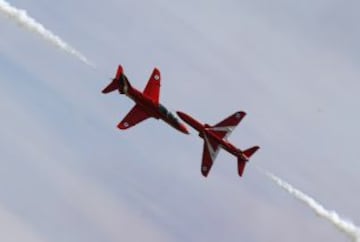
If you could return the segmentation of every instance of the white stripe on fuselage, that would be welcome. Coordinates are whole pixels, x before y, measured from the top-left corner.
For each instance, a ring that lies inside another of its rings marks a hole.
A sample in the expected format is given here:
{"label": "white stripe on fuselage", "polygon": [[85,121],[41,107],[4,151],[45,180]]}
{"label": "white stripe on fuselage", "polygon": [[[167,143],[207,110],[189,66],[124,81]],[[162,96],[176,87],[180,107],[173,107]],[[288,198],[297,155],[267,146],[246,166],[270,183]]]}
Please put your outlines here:
{"label": "white stripe on fuselage", "polygon": [[128,95],[128,91],[129,87],[127,82],[125,81],[124,80],[123,92],[127,95]]}
{"label": "white stripe on fuselage", "polygon": [[217,132],[216,131],[224,132],[226,133],[223,139],[226,140],[230,135],[235,128],[237,126],[225,126],[221,127],[211,127],[206,129],[208,130]]}

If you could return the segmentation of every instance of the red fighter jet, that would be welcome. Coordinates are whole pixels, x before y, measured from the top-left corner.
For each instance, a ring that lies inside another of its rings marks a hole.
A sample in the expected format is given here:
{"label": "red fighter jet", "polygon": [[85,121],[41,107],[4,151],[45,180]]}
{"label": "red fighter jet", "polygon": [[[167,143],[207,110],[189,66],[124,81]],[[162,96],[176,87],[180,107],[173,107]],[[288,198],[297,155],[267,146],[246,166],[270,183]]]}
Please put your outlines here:
{"label": "red fighter jet", "polygon": [[102,92],[106,94],[113,91],[118,90],[120,94],[124,94],[133,100],[136,104],[121,122],[116,126],[120,129],[127,129],[137,124],[146,119],[151,117],[157,119],[162,119],[171,126],[183,133],[188,134],[186,127],[170,112],[161,104],[159,103],[160,85],[161,76],[160,75],[160,71],[156,68],[154,69],[152,74],[143,92],[141,92],[130,85],[128,80],[123,71],[122,66],[119,66],[117,70],[116,77],[112,81]]}
{"label": "red fighter jet", "polygon": [[208,174],[221,147],[227,151],[234,155],[238,158],[238,172],[239,176],[242,176],[245,168],[246,162],[248,162],[250,157],[259,149],[259,146],[255,146],[244,151],[240,150],[229,142],[227,138],[247,113],[243,112],[237,112],[225,119],[219,123],[213,126],[206,124],[202,124],[187,114],[182,112],[177,112],[180,118],[191,126],[199,132],[199,136],[204,139],[203,155],[202,159],[201,172],[206,178]]}

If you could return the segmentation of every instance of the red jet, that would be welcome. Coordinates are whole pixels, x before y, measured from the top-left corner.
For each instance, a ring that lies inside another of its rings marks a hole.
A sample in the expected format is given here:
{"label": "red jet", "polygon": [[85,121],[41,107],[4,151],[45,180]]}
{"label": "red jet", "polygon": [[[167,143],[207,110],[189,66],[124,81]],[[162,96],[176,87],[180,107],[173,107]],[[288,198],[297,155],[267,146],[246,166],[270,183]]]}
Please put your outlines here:
{"label": "red jet", "polygon": [[246,114],[245,112],[237,112],[225,119],[219,123],[213,126],[206,124],[202,124],[193,118],[189,115],[182,112],[177,112],[180,118],[191,126],[199,132],[199,136],[204,139],[203,155],[202,160],[201,171],[203,176],[207,177],[219,151],[220,146],[227,151],[234,155],[238,158],[238,172],[239,176],[242,176],[245,168],[246,162],[248,162],[250,157],[259,149],[259,146],[255,146],[244,151],[239,149],[226,140],[231,133],[234,129],[240,122]]}
{"label": "red jet", "polygon": [[161,104],[159,103],[160,83],[161,78],[159,69],[155,68],[143,92],[141,92],[130,85],[128,80],[123,71],[122,66],[119,66],[117,70],[116,77],[112,81],[101,93],[109,93],[113,91],[118,90],[120,94],[124,94],[133,100],[136,104],[121,122],[116,126],[120,129],[127,129],[141,122],[148,118],[152,117],[156,119],[161,119],[167,123],[171,126],[183,133],[188,134],[186,126],[179,122],[179,120]]}

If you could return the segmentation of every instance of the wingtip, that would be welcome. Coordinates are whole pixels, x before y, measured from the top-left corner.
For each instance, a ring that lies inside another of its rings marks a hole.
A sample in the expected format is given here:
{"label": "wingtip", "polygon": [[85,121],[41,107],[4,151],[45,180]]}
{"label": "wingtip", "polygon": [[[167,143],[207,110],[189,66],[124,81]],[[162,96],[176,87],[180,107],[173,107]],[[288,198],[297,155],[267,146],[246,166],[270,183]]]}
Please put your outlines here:
{"label": "wingtip", "polygon": [[126,122],[122,122],[118,124],[117,127],[117,128],[121,130],[125,130],[125,129],[129,128],[129,124]]}
{"label": "wingtip", "polygon": [[160,71],[156,66],[153,71],[152,76],[154,76],[155,80],[160,81],[161,77],[161,75]]}
{"label": "wingtip", "polygon": [[244,111],[239,111],[234,114],[237,115],[239,117],[243,117],[247,115],[248,114]]}
{"label": "wingtip", "polygon": [[203,166],[201,169],[201,173],[203,177],[207,178],[209,173],[208,169],[206,169],[208,168]]}

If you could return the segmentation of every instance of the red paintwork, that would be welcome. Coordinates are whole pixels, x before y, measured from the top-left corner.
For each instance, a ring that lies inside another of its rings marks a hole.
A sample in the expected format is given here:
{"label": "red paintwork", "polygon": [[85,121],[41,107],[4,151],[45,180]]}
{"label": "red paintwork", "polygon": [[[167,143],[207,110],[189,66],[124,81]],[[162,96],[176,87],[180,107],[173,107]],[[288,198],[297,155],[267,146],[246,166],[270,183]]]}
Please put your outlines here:
{"label": "red paintwork", "polygon": [[124,73],[122,66],[119,66],[117,72],[116,77],[112,81],[102,92],[107,93],[118,90],[120,94],[124,94],[133,100],[136,104],[132,109],[126,116],[118,125],[118,129],[127,129],[137,124],[146,119],[151,117],[156,119],[160,119],[164,121],[171,126],[183,133],[188,134],[188,131],[185,125],[181,123],[178,119],[162,105],[159,103],[160,89],[160,85],[161,79],[160,72],[156,67],[154,70],[143,92],[141,92],[135,88],[131,86],[131,85]]}
{"label": "red paintwork", "polygon": [[206,177],[210,170],[216,157],[218,150],[220,147],[224,149],[238,158],[238,174],[242,176],[246,163],[249,159],[259,148],[258,145],[244,151],[240,150],[228,141],[227,141],[226,137],[239,123],[247,113],[243,112],[237,112],[227,118],[221,122],[213,126],[206,124],[202,124],[189,115],[185,113],[177,111],[177,114],[181,119],[199,132],[199,136],[204,139],[203,157],[202,162],[202,166],[201,173]]}
{"label": "red paintwork", "polygon": [[161,84],[160,82],[161,78],[160,71],[156,68],[154,68],[153,72],[143,92],[144,95],[148,97],[156,103],[159,103],[160,89]]}

